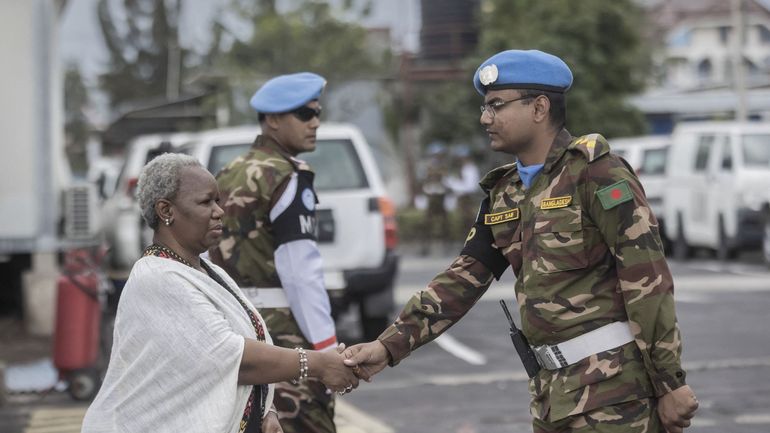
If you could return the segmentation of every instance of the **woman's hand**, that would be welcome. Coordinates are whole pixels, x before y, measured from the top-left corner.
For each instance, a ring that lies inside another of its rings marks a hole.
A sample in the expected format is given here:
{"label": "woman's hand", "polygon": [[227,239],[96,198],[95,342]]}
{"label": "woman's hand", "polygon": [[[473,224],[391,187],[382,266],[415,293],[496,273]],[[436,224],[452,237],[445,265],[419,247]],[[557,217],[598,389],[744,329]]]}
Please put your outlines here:
{"label": "woman's hand", "polygon": [[331,350],[322,352],[317,351],[308,353],[308,362],[311,375],[316,377],[331,390],[343,394],[357,388],[359,381],[353,371],[343,363],[344,356],[336,351]]}
{"label": "woman's hand", "polygon": [[277,416],[277,412],[271,408],[266,415],[263,420],[261,429],[262,433],[283,433],[283,430],[280,424]]}

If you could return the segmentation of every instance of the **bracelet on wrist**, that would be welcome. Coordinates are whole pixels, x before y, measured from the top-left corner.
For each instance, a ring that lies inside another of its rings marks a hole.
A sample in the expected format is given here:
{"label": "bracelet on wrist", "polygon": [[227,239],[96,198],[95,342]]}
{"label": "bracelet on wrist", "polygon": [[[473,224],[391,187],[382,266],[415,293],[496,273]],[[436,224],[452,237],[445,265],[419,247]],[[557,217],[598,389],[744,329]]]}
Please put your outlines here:
{"label": "bracelet on wrist", "polygon": [[308,364],[308,359],[307,354],[304,348],[300,347],[296,347],[295,349],[298,353],[299,357],[299,374],[297,378],[291,381],[295,386],[307,379],[309,371]]}

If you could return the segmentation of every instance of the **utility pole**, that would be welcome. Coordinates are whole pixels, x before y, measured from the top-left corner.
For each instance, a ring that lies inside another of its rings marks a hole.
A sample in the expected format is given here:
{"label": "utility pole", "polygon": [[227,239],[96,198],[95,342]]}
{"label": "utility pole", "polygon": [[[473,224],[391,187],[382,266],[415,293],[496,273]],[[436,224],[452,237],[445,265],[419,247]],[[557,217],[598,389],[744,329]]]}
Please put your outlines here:
{"label": "utility pole", "polygon": [[418,193],[418,188],[416,174],[416,159],[415,154],[417,129],[414,118],[415,110],[413,104],[413,66],[411,54],[405,52],[401,54],[400,76],[402,84],[402,115],[403,123],[401,126],[401,143],[404,154],[404,158],[408,188],[410,205],[414,204],[415,197]]}
{"label": "utility pole", "polygon": [[747,102],[745,77],[744,56],[745,23],[742,4],[743,0],[731,0],[731,11],[733,35],[732,39],[733,45],[732,53],[733,87],[736,97],[735,121],[745,121],[747,118]]}
{"label": "utility pole", "polygon": [[176,37],[176,31],[174,36],[169,38],[168,43],[167,79],[166,86],[166,96],[167,100],[172,101],[176,100],[179,96],[181,65],[181,52]]}
{"label": "utility pole", "polygon": [[[179,98],[180,90],[182,53],[179,44],[179,23],[181,18],[182,0],[178,0],[172,3],[173,10],[173,18],[168,19],[171,29],[167,42],[168,55],[167,62],[166,99],[169,101],[174,101]],[[166,7],[165,2],[161,2],[161,7]]]}

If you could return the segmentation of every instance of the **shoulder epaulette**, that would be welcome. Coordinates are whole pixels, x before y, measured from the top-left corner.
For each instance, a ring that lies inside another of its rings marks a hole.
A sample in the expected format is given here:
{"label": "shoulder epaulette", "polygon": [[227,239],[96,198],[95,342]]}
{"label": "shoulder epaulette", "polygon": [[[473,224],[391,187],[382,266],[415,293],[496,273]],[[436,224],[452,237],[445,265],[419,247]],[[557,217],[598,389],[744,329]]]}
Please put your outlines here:
{"label": "shoulder epaulette", "polygon": [[568,148],[570,149],[577,150],[584,154],[589,163],[608,153],[609,153],[610,147],[606,139],[600,134],[589,134],[573,139]]}
{"label": "shoulder epaulette", "polygon": [[481,180],[479,184],[484,191],[487,192],[493,188],[501,178],[502,178],[511,171],[516,169],[516,163],[511,163],[494,169],[487,173]]}

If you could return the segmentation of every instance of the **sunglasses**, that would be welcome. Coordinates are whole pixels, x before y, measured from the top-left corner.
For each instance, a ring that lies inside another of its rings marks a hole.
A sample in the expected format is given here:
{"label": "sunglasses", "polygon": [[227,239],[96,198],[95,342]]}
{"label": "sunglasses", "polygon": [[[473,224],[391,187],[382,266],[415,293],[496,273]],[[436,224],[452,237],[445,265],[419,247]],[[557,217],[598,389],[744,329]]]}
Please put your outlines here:
{"label": "sunglasses", "polygon": [[319,117],[319,120],[322,113],[322,109],[319,105],[319,108],[313,108],[306,106],[302,106],[290,112],[296,117],[296,118],[303,122],[307,122],[311,120],[315,117]]}

